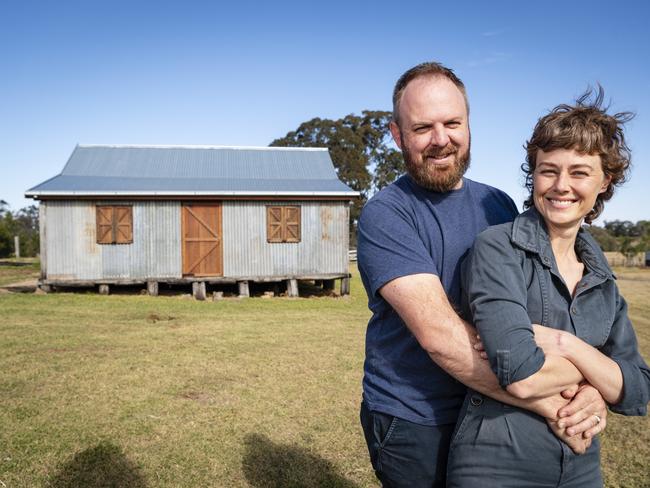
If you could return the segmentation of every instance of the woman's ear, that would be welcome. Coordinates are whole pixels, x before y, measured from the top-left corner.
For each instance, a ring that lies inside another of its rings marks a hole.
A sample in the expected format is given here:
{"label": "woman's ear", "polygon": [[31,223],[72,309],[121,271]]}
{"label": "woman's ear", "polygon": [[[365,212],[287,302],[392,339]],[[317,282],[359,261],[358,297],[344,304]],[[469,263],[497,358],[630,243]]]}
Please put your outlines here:
{"label": "woman's ear", "polygon": [[611,182],[611,176],[609,175],[605,175],[603,182],[599,191],[599,194],[604,193],[608,188]]}

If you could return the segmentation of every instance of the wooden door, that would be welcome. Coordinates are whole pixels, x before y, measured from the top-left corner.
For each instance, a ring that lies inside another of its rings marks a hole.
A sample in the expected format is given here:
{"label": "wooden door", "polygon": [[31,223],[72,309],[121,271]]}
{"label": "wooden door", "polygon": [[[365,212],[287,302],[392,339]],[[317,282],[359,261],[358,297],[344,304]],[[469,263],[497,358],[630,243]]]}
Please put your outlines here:
{"label": "wooden door", "polygon": [[220,202],[210,204],[183,204],[182,209],[182,243],[183,275],[200,277],[211,276],[223,276],[222,221],[222,208]]}

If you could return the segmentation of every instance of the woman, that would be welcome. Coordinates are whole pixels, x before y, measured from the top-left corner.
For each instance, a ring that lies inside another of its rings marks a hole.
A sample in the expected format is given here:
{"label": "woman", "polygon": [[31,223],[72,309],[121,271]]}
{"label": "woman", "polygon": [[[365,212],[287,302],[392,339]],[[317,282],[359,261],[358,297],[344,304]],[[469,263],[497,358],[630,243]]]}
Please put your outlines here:
{"label": "woman", "polygon": [[[589,104],[590,92],[579,98],[575,106],[561,105],[539,120],[527,145],[527,162],[522,166],[530,194],[524,205],[528,209],[512,223],[491,227],[479,236],[463,268],[466,318],[476,325],[487,357],[502,386],[519,399],[551,395],[586,380],[598,389],[613,411],[627,415],[644,415],[650,398],[650,370],[640,355],[624,299],[619,294],[614,277],[597,243],[580,225],[594,220],[602,211],[604,202],[612,197],[615,186],[624,181],[631,156],[624,140],[623,125],[632,114],[608,115],[602,107],[603,93],[600,88],[594,102]],[[462,409],[450,449],[447,487],[602,487],[599,465],[599,443],[596,437],[584,455],[576,455],[554,435],[544,418],[469,391]],[[601,420],[594,415],[594,424]]]}

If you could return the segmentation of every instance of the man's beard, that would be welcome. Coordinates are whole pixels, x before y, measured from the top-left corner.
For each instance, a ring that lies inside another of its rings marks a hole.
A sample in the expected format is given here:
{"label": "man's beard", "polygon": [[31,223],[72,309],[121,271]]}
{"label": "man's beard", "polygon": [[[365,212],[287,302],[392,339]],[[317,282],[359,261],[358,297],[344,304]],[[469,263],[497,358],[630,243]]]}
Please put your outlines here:
{"label": "man's beard", "polygon": [[[469,167],[470,163],[470,142],[465,153],[460,153],[458,147],[450,142],[444,147],[440,148],[427,149],[422,155],[421,162],[416,162],[406,146],[402,147],[403,156],[407,171],[416,183],[422,187],[437,192],[448,192],[455,188],[458,183]],[[442,158],[451,155],[454,162],[450,164],[438,165],[426,162],[428,157]]]}

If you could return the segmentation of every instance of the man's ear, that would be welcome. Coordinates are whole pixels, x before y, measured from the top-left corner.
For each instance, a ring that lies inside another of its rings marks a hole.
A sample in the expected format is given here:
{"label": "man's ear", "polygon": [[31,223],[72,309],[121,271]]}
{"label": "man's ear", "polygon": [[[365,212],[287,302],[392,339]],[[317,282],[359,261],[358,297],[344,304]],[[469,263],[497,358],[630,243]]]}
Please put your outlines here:
{"label": "man's ear", "polygon": [[402,149],[402,145],[401,134],[399,127],[395,121],[391,120],[389,124],[389,128],[392,136],[396,144],[400,150]]}

